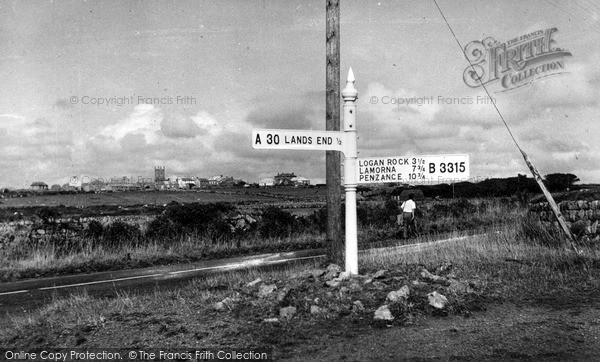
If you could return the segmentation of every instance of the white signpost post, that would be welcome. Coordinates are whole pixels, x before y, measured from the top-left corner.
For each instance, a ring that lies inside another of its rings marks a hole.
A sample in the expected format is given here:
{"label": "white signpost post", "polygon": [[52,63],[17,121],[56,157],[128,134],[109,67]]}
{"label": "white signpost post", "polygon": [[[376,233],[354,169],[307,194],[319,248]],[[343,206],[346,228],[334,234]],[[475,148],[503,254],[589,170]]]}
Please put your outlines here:
{"label": "white signpost post", "polygon": [[460,181],[469,179],[469,155],[446,155],[357,158],[356,109],[355,103],[358,93],[354,86],[354,75],[350,67],[348,75],[346,86],[342,91],[344,102],[343,131],[284,130],[280,129],[252,130],[252,148],[257,149],[333,150],[344,152],[344,179],[346,212],[345,213],[345,271],[349,274],[358,274],[357,220],[356,205],[356,191],[358,184],[383,183],[402,183],[435,182],[439,183]]}

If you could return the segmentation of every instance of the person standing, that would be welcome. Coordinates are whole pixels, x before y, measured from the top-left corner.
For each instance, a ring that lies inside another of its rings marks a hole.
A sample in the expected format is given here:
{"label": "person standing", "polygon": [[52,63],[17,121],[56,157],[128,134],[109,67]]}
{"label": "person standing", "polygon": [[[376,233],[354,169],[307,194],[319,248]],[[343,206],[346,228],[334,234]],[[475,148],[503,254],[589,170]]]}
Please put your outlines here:
{"label": "person standing", "polygon": [[409,193],[407,200],[401,204],[402,213],[404,230],[404,238],[407,239],[410,232],[416,234],[415,219],[415,214],[416,204],[413,200],[413,195]]}

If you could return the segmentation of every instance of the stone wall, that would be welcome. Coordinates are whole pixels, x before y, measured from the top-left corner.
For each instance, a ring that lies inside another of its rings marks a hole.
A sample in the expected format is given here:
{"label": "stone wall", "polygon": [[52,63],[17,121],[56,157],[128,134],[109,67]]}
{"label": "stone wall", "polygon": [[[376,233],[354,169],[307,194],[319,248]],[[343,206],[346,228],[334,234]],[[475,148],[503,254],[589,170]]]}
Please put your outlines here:
{"label": "stone wall", "polygon": [[[600,232],[600,228],[598,228],[598,220],[600,220],[600,200],[589,201],[583,200],[565,201],[558,203],[559,208],[572,232],[577,235],[583,234],[596,234]],[[528,214],[544,224],[552,225],[558,228],[559,224],[548,202],[543,202],[530,205]]]}

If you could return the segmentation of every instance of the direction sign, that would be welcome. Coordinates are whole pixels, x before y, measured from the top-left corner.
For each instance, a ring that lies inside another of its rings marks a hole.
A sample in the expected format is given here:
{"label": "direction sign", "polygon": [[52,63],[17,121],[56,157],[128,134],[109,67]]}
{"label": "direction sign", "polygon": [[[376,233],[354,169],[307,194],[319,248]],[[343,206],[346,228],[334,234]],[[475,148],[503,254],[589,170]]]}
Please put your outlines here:
{"label": "direction sign", "polygon": [[292,149],[315,150],[331,150],[344,151],[345,149],[347,135],[342,131],[323,131],[301,130],[285,130],[266,129],[262,130],[252,130],[252,147],[255,149]]}
{"label": "direction sign", "polygon": [[425,182],[438,183],[449,183],[469,180],[469,157],[466,153],[457,155],[436,155],[414,156],[384,157],[362,158],[357,158],[357,180],[359,184],[382,183],[421,183]]}

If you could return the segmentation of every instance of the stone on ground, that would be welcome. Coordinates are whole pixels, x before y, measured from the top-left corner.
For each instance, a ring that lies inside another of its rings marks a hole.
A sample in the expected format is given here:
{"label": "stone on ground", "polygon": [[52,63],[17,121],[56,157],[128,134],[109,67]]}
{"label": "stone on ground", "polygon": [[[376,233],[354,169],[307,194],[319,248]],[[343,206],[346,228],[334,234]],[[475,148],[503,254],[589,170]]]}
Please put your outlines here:
{"label": "stone on ground", "polygon": [[289,320],[297,313],[297,309],[295,307],[291,306],[288,307],[282,308],[281,307],[279,314],[281,319]]}
{"label": "stone on ground", "polygon": [[259,287],[258,296],[258,297],[263,298],[268,296],[272,293],[277,289],[277,286],[274,284],[264,285],[264,284]]}
{"label": "stone on ground", "polygon": [[436,291],[429,293],[428,296],[429,304],[435,308],[439,309],[443,309],[448,302],[448,300],[445,296],[441,294]]}
{"label": "stone on ground", "polygon": [[374,319],[377,320],[385,320],[389,321],[394,320],[394,318],[389,309],[387,305],[383,305],[376,310],[374,314]]}
{"label": "stone on ground", "polygon": [[404,285],[403,287],[398,290],[389,292],[387,296],[387,300],[391,302],[402,302],[407,300],[410,294],[410,290],[408,286]]}

